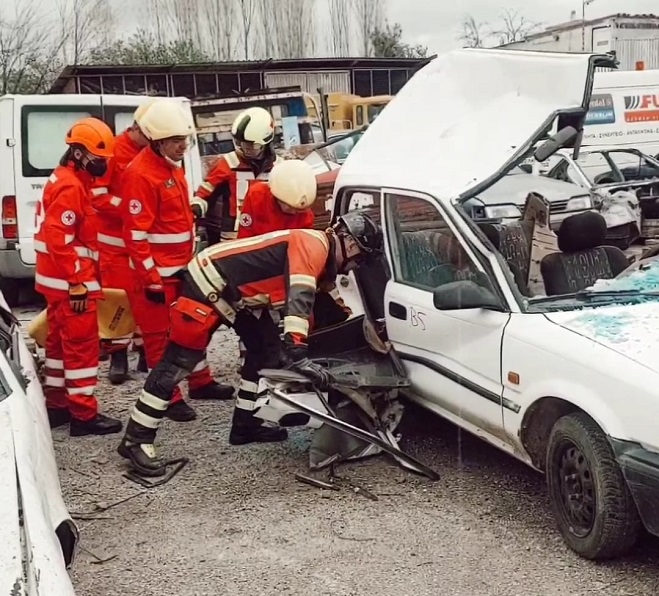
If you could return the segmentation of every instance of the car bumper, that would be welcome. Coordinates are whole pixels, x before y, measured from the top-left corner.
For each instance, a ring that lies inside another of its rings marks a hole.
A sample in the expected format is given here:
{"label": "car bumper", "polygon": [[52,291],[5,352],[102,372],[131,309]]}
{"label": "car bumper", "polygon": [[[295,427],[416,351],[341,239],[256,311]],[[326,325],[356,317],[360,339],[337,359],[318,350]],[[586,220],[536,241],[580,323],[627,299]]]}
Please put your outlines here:
{"label": "car bumper", "polygon": [[557,213],[550,213],[550,226],[553,231],[557,231],[563,221],[569,217],[590,211],[597,211],[594,209],[586,209],[582,210]]}
{"label": "car bumper", "polygon": [[638,508],[639,514],[647,531],[654,535],[659,537],[659,453],[652,452],[645,449],[638,444],[609,438],[617,461],[622,471],[630,491]]}

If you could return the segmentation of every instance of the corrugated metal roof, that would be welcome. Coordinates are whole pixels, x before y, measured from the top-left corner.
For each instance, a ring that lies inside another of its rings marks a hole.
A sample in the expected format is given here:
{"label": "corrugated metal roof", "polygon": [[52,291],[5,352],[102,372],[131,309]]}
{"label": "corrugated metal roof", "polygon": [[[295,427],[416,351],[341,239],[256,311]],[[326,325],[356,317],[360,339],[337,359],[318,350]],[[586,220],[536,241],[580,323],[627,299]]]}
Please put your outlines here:
{"label": "corrugated metal roof", "polygon": [[70,65],[65,67],[51,87],[51,93],[60,91],[71,78],[78,76],[121,75],[140,74],[165,74],[224,73],[257,71],[298,71],[356,69],[399,69],[420,68],[437,56],[425,58],[366,58],[362,57],[342,58],[314,58],[277,60],[272,59],[253,61],[239,61],[187,64],[150,65]]}

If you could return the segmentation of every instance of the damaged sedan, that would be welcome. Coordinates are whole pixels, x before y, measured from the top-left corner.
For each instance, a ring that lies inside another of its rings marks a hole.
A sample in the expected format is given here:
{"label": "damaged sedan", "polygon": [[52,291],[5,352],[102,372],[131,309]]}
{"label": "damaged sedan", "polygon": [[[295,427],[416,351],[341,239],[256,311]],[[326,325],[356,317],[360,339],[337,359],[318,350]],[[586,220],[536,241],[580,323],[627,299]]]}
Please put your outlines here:
{"label": "damaged sedan", "polygon": [[[260,416],[273,422],[335,427],[312,447],[311,464],[316,467],[382,450],[392,453],[405,466],[432,477],[425,466],[400,450],[396,431],[404,396],[544,473],[557,526],[568,546],[583,557],[600,560],[624,555],[634,545],[643,527],[659,536],[659,438],[655,421],[659,415],[659,368],[651,354],[659,341],[657,292],[639,288],[622,292],[600,284],[625,274],[630,262],[620,249],[606,245],[606,222],[600,213],[588,211],[565,218],[555,234],[549,226],[550,206],[540,195],[529,194],[521,221],[472,221],[468,203],[531,155],[540,163],[565,148],[577,157],[580,134],[589,104],[595,67],[611,66],[608,56],[489,50],[457,50],[433,61],[413,77],[364,135],[339,172],[333,197],[333,217],[367,204],[382,224],[386,252],[378,261],[339,280],[340,293],[356,314],[339,328],[326,329],[327,339],[317,342],[315,358],[335,372],[334,395],[315,392],[305,381],[278,371],[263,371]],[[423,140],[423,151],[393,152],[390,147],[414,147]]]}
{"label": "damaged sedan", "polygon": [[74,590],[66,569],[72,564],[78,540],[78,530],[63,501],[45,402],[34,359],[20,333],[18,322],[11,313],[4,299],[0,296],[0,518],[2,525],[3,546],[0,550],[0,582],[3,594],[21,596],[25,595],[74,596]]}

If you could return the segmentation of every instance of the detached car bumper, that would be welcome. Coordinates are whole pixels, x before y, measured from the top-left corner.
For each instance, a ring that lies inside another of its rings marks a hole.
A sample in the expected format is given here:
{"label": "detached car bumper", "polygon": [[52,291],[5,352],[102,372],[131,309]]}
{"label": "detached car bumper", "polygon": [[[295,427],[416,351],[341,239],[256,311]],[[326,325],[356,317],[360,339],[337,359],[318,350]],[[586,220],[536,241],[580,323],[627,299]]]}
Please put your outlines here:
{"label": "detached car bumper", "polygon": [[647,531],[654,535],[659,537],[659,453],[652,452],[645,449],[638,444],[609,438],[617,461],[622,471],[630,491],[638,508],[639,514]]}

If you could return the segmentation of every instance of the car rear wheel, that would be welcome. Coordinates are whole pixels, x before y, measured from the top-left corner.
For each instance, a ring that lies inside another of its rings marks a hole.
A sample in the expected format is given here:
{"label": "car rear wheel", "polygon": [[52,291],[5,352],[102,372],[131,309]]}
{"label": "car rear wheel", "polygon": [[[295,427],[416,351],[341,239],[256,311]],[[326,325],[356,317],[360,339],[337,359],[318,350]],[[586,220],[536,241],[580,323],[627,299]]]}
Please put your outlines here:
{"label": "car rear wheel", "polygon": [[579,412],[560,418],[552,429],[547,450],[546,473],[550,500],[554,515],[566,544],[584,558],[601,560],[621,556],[628,552],[636,542],[642,527],[635,504],[605,435],[594,421],[584,413]]}

